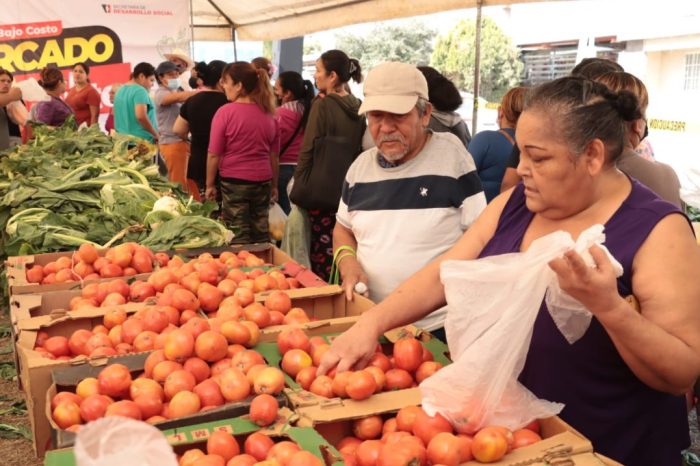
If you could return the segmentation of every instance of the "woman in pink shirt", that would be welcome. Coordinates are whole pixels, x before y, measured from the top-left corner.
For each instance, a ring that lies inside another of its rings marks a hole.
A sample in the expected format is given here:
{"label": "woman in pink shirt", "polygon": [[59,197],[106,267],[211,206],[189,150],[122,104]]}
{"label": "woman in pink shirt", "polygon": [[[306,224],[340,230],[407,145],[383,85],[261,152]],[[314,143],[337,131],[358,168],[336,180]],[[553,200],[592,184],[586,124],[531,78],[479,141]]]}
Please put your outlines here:
{"label": "woman in pink shirt", "polygon": [[279,146],[278,126],[275,116],[274,97],[266,71],[254,69],[247,61],[228,64],[222,75],[222,84],[229,103],[217,110],[212,122],[207,164],[206,195],[207,199],[215,200],[217,194],[216,179],[218,174],[220,178],[223,222],[237,235],[232,243],[246,243],[269,242],[268,212],[271,200],[277,201],[278,158]]}
{"label": "woman in pink shirt", "polygon": [[278,204],[289,215],[291,207],[287,192],[287,186],[292,179],[303,140],[306,123],[314,94],[313,84],[308,80],[304,80],[299,73],[292,71],[287,71],[280,74],[275,83],[274,90],[279,106],[277,113],[279,125],[279,134],[280,144],[279,161],[280,162],[278,188],[279,197]]}

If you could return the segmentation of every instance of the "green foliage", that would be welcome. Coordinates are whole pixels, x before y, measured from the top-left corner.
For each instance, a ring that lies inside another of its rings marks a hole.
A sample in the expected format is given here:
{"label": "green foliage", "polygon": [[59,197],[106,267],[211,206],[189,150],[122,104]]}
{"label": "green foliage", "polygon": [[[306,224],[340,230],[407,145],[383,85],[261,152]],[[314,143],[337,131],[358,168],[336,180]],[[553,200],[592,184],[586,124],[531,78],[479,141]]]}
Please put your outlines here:
{"label": "green foliage", "polygon": [[5,439],[12,439],[23,438],[31,440],[32,436],[31,432],[25,427],[21,426],[17,426],[10,424],[0,424],[0,438]]}
{"label": "green foliage", "polygon": [[17,376],[16,369],[14,363],[10,362],[2,362],[0,365],[0,378],[4,380],[14,380]]}
{"label": "green foliage", "polygon": [[[213,228],[214,221],[200,216],[208,216],[216,205],[196,203],[177,186],[170,183],[160,175],[152,161],[156,147],[136,138],[120,135],[113,138],[104,134],[95,126],[77,131],[65,125],[54,130],[39,126],[35,128],[36,139],[27,145],[23,145],[3,153],[0,159],[0,225],[2,237],[0,255],[19,255],[75,249],[87,241],[101,248],[125,241],[142,241],[162,228],[161,236],[172,228],[179,244],[187,244],[191,241],[199,247],[218,246],[229,240],[223,228]],[[178,214],[188,220],[162,219],[156,224],[145,220],[161,196],[171,196],[178,207]],[[183,227],[183,224],[207,222],[211,230],[206,234]],[[154,241],[153,245],[160,249],[161,243]]]}
{"label": "green foliage", "polygon": [[700,208],[697,208],[690,205],[686,204],[686,213],[691,221],[694,222],[700,222]]}
{"label": "green foliage", "polygon": [[10,407],[2,409],[0,409],[0,416],[6,415],[25,416],[27,413],[26,401],[22,400],[17,400],[12,403]]}
{"label": "green foliage", "polygon": [[345,33],[337,34],[336,39],[337,48],[344,51],[350,56],[358,59],[363,69],[368,70],[380,63],[387,61],[396,61],[421,65],[425,65],[429,63],[433,47],[433,42],[436,32],[421,22],[413,21],[408,24],[399,26],[378,24],[367,36],[359,36]]}
{"label": "green foliage", "polygon": [[[496,22],[485,16],[482,20],[481,41],[481,64],[480,95],[490,101],[498,102],[507,90],[518,85],[523,68],[523,63],[519,60],[517,49],[496,23]],[[453,81],[458,88],[473,92],[474,88],[475,37],[476,29],[474,20],[463,19],[444,35],[438,37],[432,57],[431,64]]]}

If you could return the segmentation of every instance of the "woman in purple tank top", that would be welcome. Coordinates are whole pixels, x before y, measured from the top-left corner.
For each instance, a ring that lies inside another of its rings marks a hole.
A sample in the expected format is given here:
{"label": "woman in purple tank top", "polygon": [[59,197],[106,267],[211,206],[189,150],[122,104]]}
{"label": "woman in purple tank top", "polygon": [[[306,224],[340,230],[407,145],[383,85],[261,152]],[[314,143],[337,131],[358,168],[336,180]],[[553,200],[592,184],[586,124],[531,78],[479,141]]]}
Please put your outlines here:
{"label": "woman in purple tank top", "polygon": [[[574,251],[549,264],[557,274],[562,288],[585,305],[594,315],[590,327],[581,339],[569,345],[554,323],[543,302],[536,320],[527,360],[519,380],[541,398],[566,404],[560,416],[593,441],[594,449],[629,466],[680,465],[680,451],[689,445],[687,418],[683,395],[700,375],[700,288],[694,283],[700,274],[700,253],[687,220],[679,210],[615,168],[615,160],[622,152],[626,121],[636,120],[640,114],[636,98],[628,92],[612,93],[602,85],[583,78],[566,77],[531,90],[517,128],[517,141],[522,153],[518,171],[524,182],[495,198],[454,247],[406,281],[384,301],[362,315],[353,327],[336,339],[318,369],[323,374],[336,364],[339,371],[364,365],[373,352],[377,337],[387,330],[418,320],[446,303],[439,277],[440,263],[446,260],[460,260],[525,251],[535,239],[562,229],[575,237],[594,224],[605,224],[606,248],[624,266],[624,274],[616,280],[609,260],[599,247],[590,248],[597,266],[589,269]],[[640,304],[636,310],[625,298],[632,294]]]}

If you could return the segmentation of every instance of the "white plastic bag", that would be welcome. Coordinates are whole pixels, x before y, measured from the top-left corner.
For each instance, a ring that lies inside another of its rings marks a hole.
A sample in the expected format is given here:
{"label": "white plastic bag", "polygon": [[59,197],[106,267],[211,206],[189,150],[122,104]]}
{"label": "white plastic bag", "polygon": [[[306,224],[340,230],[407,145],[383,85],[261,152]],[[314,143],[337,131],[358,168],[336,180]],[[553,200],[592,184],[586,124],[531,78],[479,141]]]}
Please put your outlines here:
{"label": "white plastic bag", "polygon": [[[470,434],[487,425],[500,425],[513,429],[522,427],[533,419],[547,417],[559,413],[564,405],[539,399],[517,381],[526,359],[534,324],[547,289],[558,282],[556,274],[548,266],[549,262],[576,246],[570,235],[560,231],[535,240],[526,252],[494,256],[472,261],[447,261],[441,265],[441,279],[444,284],[448,308],[445,326],[450,353],[454,362],[420,384],[424,408],[430,415],[439,412],[449,419],[458,431]],[[582,336],[591,320],[582,322],[577,318],[585,308],[559,289],[552,302],[558,312],[565,313],[560,320],[571,327],[572,318],[582,326],[571,329]],[[601,226],[595,226],[580,235],[581,249],[587,250],[593,242],[599,244],[605,241]]]}
{"label": "white plastic bag", "polygon": [[162,432],[155,427],[147,423],[123,417],[115,416],[98,419],[89,423],[81,428],[77,434],[74,452],[77,466],[177,466],[177,459],[171,447]]}
{"label": "white plastic bag", "polygon": [[285,225],[287,221],[287,216],[277,202],[273,204],[274,205],[270,205],[268,218],[269,224],[269,229],[271,237],[276,241],[281,241],[284,235]]}
{"label": "white plastic bag", "polygon": [[310,259],[310,239],[311,227],[307,212],[303,209],[293,204],[286,224],[282,241],[281,249],[297,262],[307,268],[311,268]]}
{"label": "white plastic bag", "polygon": [[50,96],[46,92],[38,83],[36,79],[32,78],[28,78],[28,79],[20,81],[15,82],[14,86],[20,89],[22,93],[22,99],[26,101],[35,102],[50,100]]}

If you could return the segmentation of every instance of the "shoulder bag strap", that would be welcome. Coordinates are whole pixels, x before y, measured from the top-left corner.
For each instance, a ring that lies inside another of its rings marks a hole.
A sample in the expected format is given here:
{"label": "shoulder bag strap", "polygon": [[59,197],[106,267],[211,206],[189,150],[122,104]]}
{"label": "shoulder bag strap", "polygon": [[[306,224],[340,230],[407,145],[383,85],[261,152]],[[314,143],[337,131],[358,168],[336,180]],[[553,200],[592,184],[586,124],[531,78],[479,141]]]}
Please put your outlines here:
{"label": "shoulder bag strap", "polygon": [[512,145],[515,145],[515,141],[512,136],[509,135],[505,130],[501,129],[499,129],[498,133],[502,134]]}
{"label": "shoulder bag strap", "polygon": [[303,115],[299,122],[295,130],[291,136],[288,140],[280,150],[279,154],[280,158],[292,143],[302,127]]}

